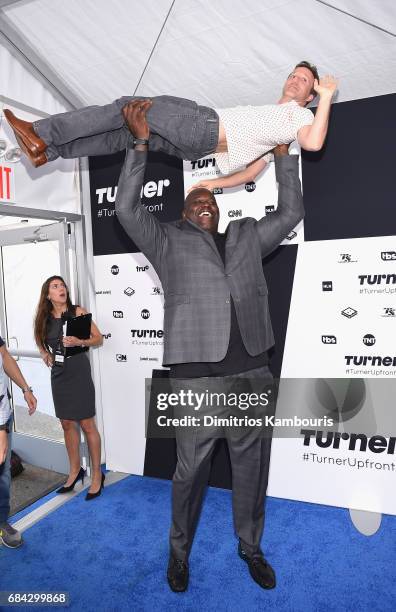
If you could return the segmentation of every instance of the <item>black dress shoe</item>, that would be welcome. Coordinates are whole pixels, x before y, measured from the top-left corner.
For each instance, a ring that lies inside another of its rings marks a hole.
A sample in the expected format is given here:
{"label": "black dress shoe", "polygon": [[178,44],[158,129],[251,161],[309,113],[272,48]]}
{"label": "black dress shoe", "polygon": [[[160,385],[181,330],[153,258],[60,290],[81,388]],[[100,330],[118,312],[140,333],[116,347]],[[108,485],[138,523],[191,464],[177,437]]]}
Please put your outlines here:
{"label": "black dress shoe", "polygon": [[187,590],[189,579],[189,571],[187,563],[183,562],[182,560],[171,557],[169,561],[167,573],[167,577],[168,583],[172,591],[177,592],[183,592]]}
{"label": "black dress shoe", "polygon": [[82,481],[82,484],[84,484],[84,480],[86,473],[85,471],[81,466],[79,472],[73,482],[68,486],[63,486],[59,488],[56,492],[58,494],[62,494],[67,493],[73,491],[74,488],[77,482],[80,480]]}
{"label": "black dress shoe", "polygon": [[248,557],[246,553],[243,549],[240,542],[239,544],[238,549],[238,554],[248,565],[250,573],[253,579],[261,588],[268,589],[275,588],[276,584],[275,572],[271,566],[265,559],[261,553],[258,555],[252,557]]}
{"label": "black dress shoe", "polygon": [[105,476],[104,472],[103,474],[102,472],[101,479],[101,484],[98,490],[99,491],[97,491],[93,493],[88,492],[86,495],[85,500],[88,501],[89,501],[96,498],[101,495],[101,492],[104,486]]}

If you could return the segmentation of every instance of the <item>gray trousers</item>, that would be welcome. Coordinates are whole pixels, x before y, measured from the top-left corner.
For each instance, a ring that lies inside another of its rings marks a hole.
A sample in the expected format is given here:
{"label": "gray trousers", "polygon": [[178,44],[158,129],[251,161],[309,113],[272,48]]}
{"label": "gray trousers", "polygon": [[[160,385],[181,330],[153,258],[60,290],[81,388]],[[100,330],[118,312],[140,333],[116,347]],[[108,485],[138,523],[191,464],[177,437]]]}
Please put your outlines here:
{"label": "gray trousers", "polygon": [[[192,429],[176,428],[177,456],[177,464],[172,483],[172,521],[170,533],[170,553],[177,559],[188,560],[201,508],[203,498],[210,474],[211,460],[217,437],[225,437],[229,448],[232,470],[232,500],[235,531],[241,542],[243,548],[250,557],[260,553],[260,544],[264,526],[265,511],[264,507],[268,479],[271,445],[271,435],[263,436],[263,431],[255,427],[224,427],[222,431],[200,426]],[[221,379],[202,378],[198,379],[171,380],[172,392],[187,391],[202,391],[206,389],[215,389],[219,392],[230,389],[227,379],[233,382],[236,378],[251,379],[252,385],[251,392],[257,392],[272,381],[272,376],[267,366]],[[205,407],[195,415],[204,416]],[[176,410],[176,416],[182,414]]]}
{"label": "gray trousers", "polygon": [[[33,123],[35,133],[47,143],[46,155],[50,162],[58,157],[69,158],[110,154],[132,146],[133,136],[126,125],[121,111],[124,105],[134,99],[143,99],[143,97],[132,97],[124,96],[110,104],[102,106],[91,106],[76,110],[51,116]],[[146,115],[150,130],[149,148],[153,151],[160,151],[187,160],[195,160],[214,152],[218,143],[219,118],[215,110],[186,99],[169,96],[152,97],[153,103]]]}

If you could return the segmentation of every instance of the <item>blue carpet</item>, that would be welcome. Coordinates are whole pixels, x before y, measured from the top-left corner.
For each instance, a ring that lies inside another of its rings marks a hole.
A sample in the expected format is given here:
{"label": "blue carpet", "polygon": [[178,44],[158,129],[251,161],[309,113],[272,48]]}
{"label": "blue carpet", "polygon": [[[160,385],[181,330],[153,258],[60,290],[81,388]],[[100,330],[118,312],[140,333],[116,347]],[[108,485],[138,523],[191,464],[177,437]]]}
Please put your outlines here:
{"label": "blue carpet", "polygon": [[262,591],[251,579],[246,565],[236,554],[237,543],[233,533],[230,491],[209,489],[204,505],[190,560],[191,577],[189,590],[183,594],[174,594],[168,588],[165,577],[168,554],[168,534],[170,519],[170,482],[161,480],[132,476],[107,488],[98,500],[86,504],[83,495],[79,495],[25,532],[25,545],[16,551],[0,547],[0,590],[69,591],[71,603],[69,609],[78,611],[147,610],[197,611],[202,610],[270,610],[299,612],[348,610],[390,612],[396,610],[396,517],[384,516],[380,530],[369,538],[358,533],[351,523],[347,510],[271,498],[267,502],[267,515],[263,546],[266,556],[276,570],[278,585],[273,591]]}

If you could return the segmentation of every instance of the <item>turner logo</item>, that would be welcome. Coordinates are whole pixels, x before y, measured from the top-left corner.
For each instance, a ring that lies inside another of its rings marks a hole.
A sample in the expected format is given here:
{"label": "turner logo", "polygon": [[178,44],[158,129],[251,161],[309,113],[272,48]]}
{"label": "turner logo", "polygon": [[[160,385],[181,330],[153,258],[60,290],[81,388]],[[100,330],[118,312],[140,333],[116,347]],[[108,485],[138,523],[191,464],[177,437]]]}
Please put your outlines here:
{"label": "turner logo", "polygon": [[113,317],[116,318],[123,318],[123,311],[118,310],[114,310],[113,313]]}
{"label": "turner logo", "polygon": [[141,312],[141,317],[144,319],[148,319],[150,317],[150,313],[149,310],[145,309],[144,308]]}
{"label": "turner logo", "polygon": [[117,265],[113,265],[111,268],[111,272],[113,275],[117,275],[119,272],[119,267]]}
{"label": "turner logo", "polygon": [[366,334],[363,338],[363,343],[367,346],[372,346],[375,344],[376,340],[376,338],[371,334]]}
{"label": "turner logo", "polygon": [[215,158],[208,158],[189,162],[191,163],[191,169],[194,170],[207,168],[216,167],[216,162]]}
{"label": "turner logo", "polygon": [[163,330],[153,330],[131,329],[131,332],[132,338],[163,338],[164,333]]}
{"label": "turner logo", "polygon": [[[158,181],[149,181],[143,185],[140,196],[147,198],[158,197],[162,197],[165,188],[170,186],[170,179],[161,179]],[[116,199],[117,191],[117,186],[111,186],[96,189],[97,201],[97,205],[102,205],[108,203],[114,203]]]}
{"label": "turner logo", "polygon": [[322,281],[322,291],[333,291],[333,285],[332,281]]}
{"label": "turner logo", "polygon": [[337,340],[335,336],[333,335],[322,335],[322,343],[327,344],[336,344],[337,342]]}
{"label": "turner logo", "polygon": [[242,210],[240,209],[238,210],[232,210],[228,211],[228,216],[231,218],[242,217]]}
{"label": "turner logo", "polygon": [[328,432],[301,429],[300,432],[304,437],[303,442],[304,446],[311,446],[311,440],[318,448],[331,448],[353,451],[367,452],[368,450],[374,453],[382,453],[386,451],[387,454],[395,454],[396,441],[396,437],[386,437],[379,435],[375,435],[369,438],[365,434],[345,433],[326,431]]}
{"label": "turner logo", "polygon": [[381,259],[384,261],[396,261],[396,251],[384,251],[386,252],[381,252]]}
{"label": "turner logo", "polygon": [[384,284],[388,285],[392,284],[392,285],[396,284],[396,274],[377,274],[373,275],[358,275],[360,285],[377,285]]}
{"label": "turner logo", "polygon": [[170,186],[170,180],[168,179],[161,180],[157,181],[159,182],[153,181],[148,181],[142,188],[141,193],[141,197],[150,198],[155,197],[161,197],[165,188]]}
{"label": "turner logo", "polygon": [[144,272],[148,270],[149,270],[149,265],[144,265],[146,266],[136,266],[136,271],[139,272]]}
{"label": "turner logo", "polygon": [[253,181],[245,184],[245,190],[248,192],[254,192],[256,188],[256,183]]}
{"label": "turner logo", "polygon": [[358,366],[363,365],[365,366],[369,364],[373,366],[377,366],[396,367],[396,357],[386,356],[385,357],[379,356],[345,356],[346,364]]}

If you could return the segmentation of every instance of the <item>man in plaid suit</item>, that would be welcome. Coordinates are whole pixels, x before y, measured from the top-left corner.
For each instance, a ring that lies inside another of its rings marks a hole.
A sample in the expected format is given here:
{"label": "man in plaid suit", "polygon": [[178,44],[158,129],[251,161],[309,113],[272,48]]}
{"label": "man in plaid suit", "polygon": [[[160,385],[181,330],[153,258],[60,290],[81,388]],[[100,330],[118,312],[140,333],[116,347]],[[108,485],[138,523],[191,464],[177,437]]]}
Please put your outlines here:
{"label": "man in plaid suit", "polygon": [[[187,389],[219,382],[220,387],[229,380],[271,380],[267,350],[275,343],[268,308],[268,290],[262,267],[262,259],[275,249],[303,217],[304,213],[298,170],[298,156],[288,156],[288,147],[282,144],[274,150],[276,173],[279,189],[277,210],[259,220],[244,218],[230,223],[225,234],[218,233],[219,211],[213,193],[201,188],[191,191],[186,199],[181,221],[161,223],[141,205],[140,196],[146,165],[149,131],[145,116],[149,103],[137,100],[129,104],[126,113],[126,121],[135,138],[134,149],[128,149],[117,192],[116,211],[119,220],[128,234],[152,263],[162,283],[165,298],[164,311],[164,365],[169,366],[174,389]],[[235,433],[226,428],[225,434],[230,452],[233,476],[233,507],[235,527],[239,540],[238,554],[247,563],[253,579],[263,588],[274,588],[276,575],[259,548],[264,524],[264,506],[268,477],[271,439],[252,431]],[[179,427],[176,431],[178,461],[173,480],[172,511],[168,581],[172,591],[186,591],[189,577],[188,559],[210,468],[210,462],[216,440],[210,431],[184,430]]]}

